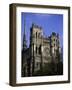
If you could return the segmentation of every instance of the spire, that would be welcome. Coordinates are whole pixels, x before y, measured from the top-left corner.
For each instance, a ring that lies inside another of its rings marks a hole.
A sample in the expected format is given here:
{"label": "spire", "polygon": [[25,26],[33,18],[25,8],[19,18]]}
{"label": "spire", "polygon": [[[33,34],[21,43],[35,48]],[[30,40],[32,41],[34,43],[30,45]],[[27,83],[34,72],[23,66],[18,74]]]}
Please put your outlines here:
{"label": "spire", "polygon": [[27,44],[25,32],[25,17],[24,20],[24,30],[23,41],[23,49],[24,51],[27,47]]}

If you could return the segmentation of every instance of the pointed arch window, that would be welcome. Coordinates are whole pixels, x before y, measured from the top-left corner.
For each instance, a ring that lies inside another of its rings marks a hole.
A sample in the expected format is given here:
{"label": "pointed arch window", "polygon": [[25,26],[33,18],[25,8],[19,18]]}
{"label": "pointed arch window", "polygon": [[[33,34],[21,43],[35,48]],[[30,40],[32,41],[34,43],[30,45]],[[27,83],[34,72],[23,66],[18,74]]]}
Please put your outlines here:
{"label": "pointed arch window", "polygon": [[37,37],[37,31],[36,33],[36,39]]}
{"label": "pointed arch window", "polygon": [[37,53],[37,45],[36,47],[36,55]]}
{"label": "pointed arch window", "polygon": [[41,54],[41,44],[39,47],[39,54]]}

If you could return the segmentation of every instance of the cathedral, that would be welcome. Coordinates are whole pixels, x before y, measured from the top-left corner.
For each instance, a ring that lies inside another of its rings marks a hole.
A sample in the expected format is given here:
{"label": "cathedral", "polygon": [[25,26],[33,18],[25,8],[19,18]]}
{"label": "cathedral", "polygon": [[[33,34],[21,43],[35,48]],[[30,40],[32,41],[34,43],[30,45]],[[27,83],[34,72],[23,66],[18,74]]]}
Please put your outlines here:
{"label": "cathedral", "polygon": [[[27,45],[26,37],[25,32],[25,28],[24,30],[23,41],[23,45],[21,53],[22,51],[22,59],[21,63],[22,63],[21,67],[22,65],[21,70],[21,76],[23,77],[34,76],[41,75],[39,76],[44,75],[45,71],[46,70],[47,70],[46,74],[46,76],[49,71],[49,74],[52,74],[53,71],[50,71],[52,66],[57,65],[55,66],[59,66],[57,64],[60,62],[61,58],[61,50],[60,43],[59,34],[54,32],[51,32],[53,33],[49,36],[44,36],[44,35],[42,27],[39,26],[35,24],[32,24],[31,28],[30,29],[30,44],[28,48]],[[53,63],[55,64],[52,64]],[[62,66],[61,67],[62,69]]]}

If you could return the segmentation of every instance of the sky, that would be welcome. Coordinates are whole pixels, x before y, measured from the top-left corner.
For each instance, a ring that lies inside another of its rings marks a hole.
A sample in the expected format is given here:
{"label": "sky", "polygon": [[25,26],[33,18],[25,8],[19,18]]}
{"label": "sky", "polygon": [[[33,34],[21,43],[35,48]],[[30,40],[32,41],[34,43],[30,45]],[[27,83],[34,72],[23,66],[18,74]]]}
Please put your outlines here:
{"label": "sky", "polygon": [[[21,34],[21,45],[23,41],[24,27],[25,27],[25,31],[27,43],[28,48],[29,47],[30,39],[30,29],[32,25],[32,23],[36,23],[35,24],[42,27],[43,31],[45,36],[49,36],[53,33],[51,32],[55,32],[59,34],[60,38],[60,44],[62,48],[63,44],[63,15],[61,14],[48,14],[34,13],[28,13],[22,12],[21,15],[21,31],[22,29]],[[24,25],[25,22],[25,26]],[[25,21],[24,20],[25,18]]]}

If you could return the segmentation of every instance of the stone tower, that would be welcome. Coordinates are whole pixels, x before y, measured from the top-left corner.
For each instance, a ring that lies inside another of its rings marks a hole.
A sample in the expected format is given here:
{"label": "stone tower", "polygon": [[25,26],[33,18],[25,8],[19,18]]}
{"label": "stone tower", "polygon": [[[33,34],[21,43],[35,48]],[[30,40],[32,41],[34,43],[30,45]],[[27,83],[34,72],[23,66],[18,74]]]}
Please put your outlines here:
{"label": "stone tower", "polygon": [[61,51],[60,46],[59,35],[54,32],[53,31],[50,37],[50,43],[51,53],[52,59],[54,63],[58,63],[58,59],[59,61],[58,57],[59,59],[58,53],[59,55]]}
{"label": "stone tower", "polygon": [[43,31],[42,33],[42,28],[37,25],[33,24],[32,25],[30,33],[31,37],[30,35],[30,41],[31,53],[32,61],[32,65],[33,71],[32,69],[33,73],[36,71],[41,69],[42,65],[42,51],[43,41],[42,37]]}

